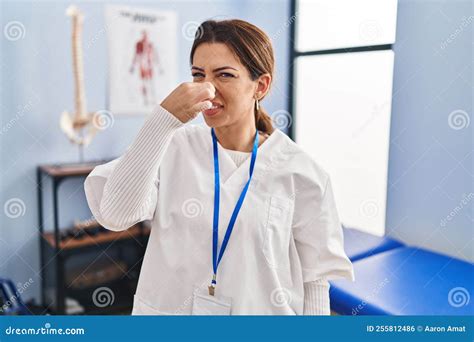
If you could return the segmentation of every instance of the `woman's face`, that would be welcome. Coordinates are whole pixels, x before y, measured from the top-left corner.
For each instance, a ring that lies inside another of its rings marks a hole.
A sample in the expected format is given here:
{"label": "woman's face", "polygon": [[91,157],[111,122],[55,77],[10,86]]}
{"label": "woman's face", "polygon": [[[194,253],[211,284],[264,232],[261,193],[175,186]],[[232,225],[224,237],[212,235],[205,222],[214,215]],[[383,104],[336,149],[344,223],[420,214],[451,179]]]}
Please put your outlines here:
{"label": "woman's face", "polygon": [[269,83],[268,76],[262,77],[267,80],[262,82],[261,77],[254,81],[251,80],[249,72],[245,67],[225,44],[221,43],[203,43],[197,47],[194,54],[192,69],[193,82],[211,82],[214,86],[216,90],[215,98],[212,100],[213,104],[220,107],[216,110],[210,110],[202,112],[205,120],[208,126],[213,127],[227,126],[243,120],[245,121],[250,120],[254,121],[254,106],[256,93],[260,99],[266,90],[265,83]]}

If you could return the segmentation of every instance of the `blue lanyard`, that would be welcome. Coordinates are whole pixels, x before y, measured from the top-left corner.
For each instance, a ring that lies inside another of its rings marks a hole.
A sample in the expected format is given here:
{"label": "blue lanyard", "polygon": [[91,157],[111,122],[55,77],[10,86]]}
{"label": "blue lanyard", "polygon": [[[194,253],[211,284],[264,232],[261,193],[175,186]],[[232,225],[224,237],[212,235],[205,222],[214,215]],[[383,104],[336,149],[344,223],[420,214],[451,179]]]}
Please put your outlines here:
{"label": "blue lanyard", "polygon": [[214,167],[215,184],[214,205],[213,232],[213,249],[212,253],[213,259],[213,277],[209,291],[213,296],[213,288],[216,283],[216,277],[218,266],[221,260],[231,235],[235,222],[244,200],[251,180],[257,155],[258,143],[258,130],[255,135],[253,147],[249,172],[249,178],[242,191],[233,212],[220,249],[218,258],[217,256],[218,234],[219,209],[220,195],[220,178],[218,156],[217,140],[214,129],[213,127],[211,131],[213,143]]}

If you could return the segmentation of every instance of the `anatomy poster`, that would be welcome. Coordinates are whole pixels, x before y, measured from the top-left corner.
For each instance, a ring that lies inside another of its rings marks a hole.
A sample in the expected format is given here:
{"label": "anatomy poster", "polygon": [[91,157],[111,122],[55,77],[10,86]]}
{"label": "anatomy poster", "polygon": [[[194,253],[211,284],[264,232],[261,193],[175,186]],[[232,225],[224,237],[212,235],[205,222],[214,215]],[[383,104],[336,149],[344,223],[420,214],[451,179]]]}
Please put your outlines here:
{"label": "anatomy poster", "polygon": [[148,114],[152,108],[162,101],[176,86],[177,80],[177,21],[175,12],[151,10],[152,9],[108,5],[106,9],[106,28],[108,44],[109,68],[108,88],[109,94],[109,110],[115,114]]}

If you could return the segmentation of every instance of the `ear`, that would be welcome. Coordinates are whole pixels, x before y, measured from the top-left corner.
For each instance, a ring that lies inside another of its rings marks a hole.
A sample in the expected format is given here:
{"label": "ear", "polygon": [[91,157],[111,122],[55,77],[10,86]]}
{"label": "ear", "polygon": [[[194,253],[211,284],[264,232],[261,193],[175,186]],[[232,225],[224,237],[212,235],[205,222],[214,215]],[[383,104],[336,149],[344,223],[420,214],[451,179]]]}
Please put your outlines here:
{"label": "ear", "polygon": [[270,74],[267,73],[262,75],[256,80],[257,84],[256,90],[255,92],[258,98],[259,99],[263,98],[268,92],[269,90],[272,78]]}

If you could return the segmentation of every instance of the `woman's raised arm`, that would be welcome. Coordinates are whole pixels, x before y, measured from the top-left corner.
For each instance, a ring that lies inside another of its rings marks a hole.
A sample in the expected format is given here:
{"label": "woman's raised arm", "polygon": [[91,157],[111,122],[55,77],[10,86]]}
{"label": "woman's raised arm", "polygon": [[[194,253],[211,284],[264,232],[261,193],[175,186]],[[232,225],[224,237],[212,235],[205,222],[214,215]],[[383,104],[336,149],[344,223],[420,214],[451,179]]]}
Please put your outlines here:
{"label": "woman's raised arm", "polygon": [[157,193],[159,187],[158,170],[163,156],[175,132],[187,122],[193,118],[202,110],[210,107],[210,99],[214,98],[215,88],[209,83],[184,83],[179,86],[163,101],[161,105],[156,107],[147,119],[133,143],[121,157],[109,163],[96,167],[87,178],[84,185],[89,206],[95,218],[100,224],[109,229],[118,231],[127,229],[138,222],[152,218],[156,207]]}

